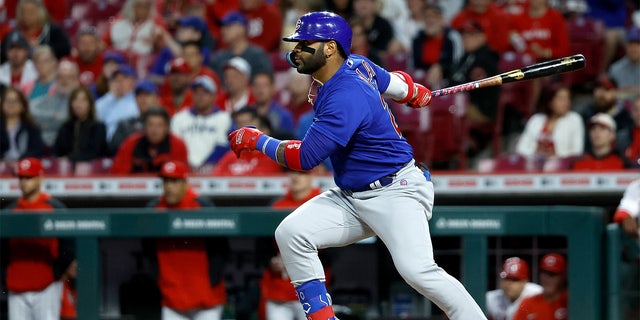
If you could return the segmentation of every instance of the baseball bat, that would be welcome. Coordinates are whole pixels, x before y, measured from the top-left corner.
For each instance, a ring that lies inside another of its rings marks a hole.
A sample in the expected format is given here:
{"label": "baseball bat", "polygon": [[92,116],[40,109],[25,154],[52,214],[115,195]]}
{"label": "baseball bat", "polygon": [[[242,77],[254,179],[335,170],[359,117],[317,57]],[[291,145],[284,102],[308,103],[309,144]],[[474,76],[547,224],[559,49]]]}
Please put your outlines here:
{"label": "baseball bat", "polygon": [[585,58],[582,54],[578,54],[570,56],[538,63],[510,71],[486,78],[454,86],[444,88],[432,91],[432,97],[435,97],[473,90],[486,87],[502,85],[508,83],[529,80],[578,70],[584,68],[586,63]]}

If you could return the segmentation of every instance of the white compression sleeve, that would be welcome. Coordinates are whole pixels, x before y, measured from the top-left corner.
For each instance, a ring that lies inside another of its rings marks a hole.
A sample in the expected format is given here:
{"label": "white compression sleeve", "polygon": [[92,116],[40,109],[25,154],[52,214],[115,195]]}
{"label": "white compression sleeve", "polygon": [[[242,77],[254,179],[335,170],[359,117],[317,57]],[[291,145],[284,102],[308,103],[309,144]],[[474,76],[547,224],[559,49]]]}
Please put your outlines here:
{"label": "white compression sleeve", "polygon": [[383,94],[385,96],[391,98],[395,100],[401,100],[407,97],[409,89],[407,84],[402,76],[393,72],[390,72],[391,77],[390,78],[390,82],[386,90]]}

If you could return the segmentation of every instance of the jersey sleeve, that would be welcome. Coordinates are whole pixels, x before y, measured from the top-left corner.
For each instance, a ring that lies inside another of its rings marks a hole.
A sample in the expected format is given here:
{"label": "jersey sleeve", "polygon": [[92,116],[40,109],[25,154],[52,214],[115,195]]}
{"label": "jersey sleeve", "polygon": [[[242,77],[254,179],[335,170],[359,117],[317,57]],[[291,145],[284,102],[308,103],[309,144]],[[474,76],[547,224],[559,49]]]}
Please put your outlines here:
{"label": "jersey sleeve", "polygon": [[626,189],[620,202],[616,210],[614,217],[614,222],[620,222],[628,217],[638,218],[640,211],[640,180],[636,180],[629,185]]}

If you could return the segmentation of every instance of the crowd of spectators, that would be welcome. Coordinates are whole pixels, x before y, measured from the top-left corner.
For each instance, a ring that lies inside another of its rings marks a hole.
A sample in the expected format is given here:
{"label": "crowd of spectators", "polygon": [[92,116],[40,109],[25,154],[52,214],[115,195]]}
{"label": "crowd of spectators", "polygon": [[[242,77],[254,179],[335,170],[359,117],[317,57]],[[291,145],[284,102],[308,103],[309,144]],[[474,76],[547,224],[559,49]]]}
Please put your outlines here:
{"label": "crowd of spectators", "polygon": [[[424,129],[433,136],[452,134],[464,136],[463,155],[475,161],[452,161],[433,166],[437,169],[500,169],[500,157],[506,154],[536,158],[542,171],[544,161],[570,158],[560,169],[600,170],[636,167],[640,148],[640,99],[640,9],[634,1],[621,1],[605,6],[600,1],[494,0],[443,1],[425,0],[383,0],[322,1],[314,0],[172,1],[132,0],[80,1],[13,0],[0,3],[0,83],[3,87],[0,156],[10,169],[19,159],[30,156],[66,163],[70,170],[55,173],[98,174],[155,172],[169,159],[186,161],[194,172],[206,174],[252,171],[239,165],[215,168],[228,149],[226,134],[240,125],[235,119],[253,109],[260,125],[281,138],[302,138],[313,119],[312,101],[315,84],[308,75],[300,75],[290,69],[282,57],[292,46],[279,38],[294,29],[297,18],[308,11],[331,10],[347,18],[353,29],[353,52],[367,57],[390,70],[403,69],[432,90],[479,79],[499,73],[516,61],[543,61],[580,53],[578,26],[591,25],[597,32],[592,38],[602,40],[600,55],[587,56],[588,69],[602,66],[588,77],[552,77],[526,83],[528,94],[508,99],[514,88],[507,86],[471,91],[458,110],[464,110],[465,125],[460,132],[430,132],[427,124]],[[581,158],[599,159],[613,152],[620,161],[590,161]],[[601,138],[598,127],[615,133],[613,137]],[[609,148],[595,146],[605,140]],[[454,163],[470,163],[464,167],[455,167]],[[613,125],[601,121],[613,117]],[[110,168],[94,164],[114,163]]]}

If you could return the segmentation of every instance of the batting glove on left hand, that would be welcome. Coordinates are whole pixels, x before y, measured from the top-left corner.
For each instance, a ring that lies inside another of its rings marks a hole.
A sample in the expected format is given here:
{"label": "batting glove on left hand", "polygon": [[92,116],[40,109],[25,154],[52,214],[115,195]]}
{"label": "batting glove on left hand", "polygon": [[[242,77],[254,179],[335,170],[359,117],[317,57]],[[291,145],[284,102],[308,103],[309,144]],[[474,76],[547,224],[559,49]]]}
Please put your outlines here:
{"label": "batting glove on left hand", "polygon": [[413,98],[408,101],[406,104],[413,108],[422,108],[427,106],[431,103],[432,95],[431,90],[420,84],[414,83],[414,94]]}
{"label": "batting glove on left hand", "polygon": [[234,152],[238,158],[239,158],[242,151],[246,150],[251,151],[256,150],[256,145],[260,136],[264,133],[252,126],[248,126],[236,130],[229,134],[228,138],[230,145],[230,147]]}

